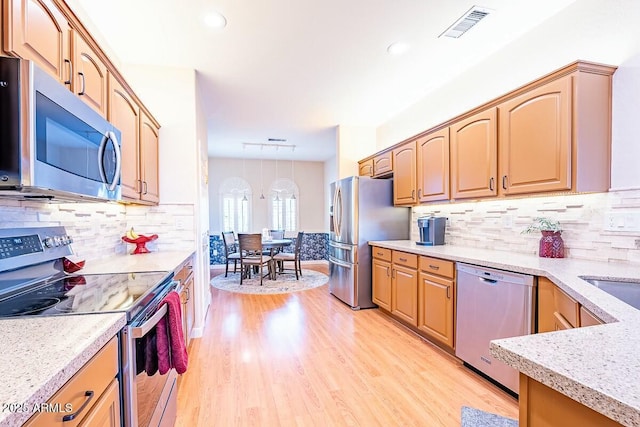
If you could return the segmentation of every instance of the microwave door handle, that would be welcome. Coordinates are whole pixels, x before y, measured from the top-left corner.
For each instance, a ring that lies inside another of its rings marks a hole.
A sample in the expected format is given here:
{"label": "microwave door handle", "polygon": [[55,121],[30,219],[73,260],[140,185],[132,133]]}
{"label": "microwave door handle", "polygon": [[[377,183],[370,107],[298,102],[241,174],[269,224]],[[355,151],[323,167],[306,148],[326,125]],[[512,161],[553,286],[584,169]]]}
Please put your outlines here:
{"label": "microwave door handle", "polygon": [[105,153],[106,144],[110,141],[113,143],[116,160],[116,168],[114,174],[113,180],[107,189],[112,192],[118,184],[118,177],[120,176],[121,168],[121,149],[118,143],[117,138],[114,132],[110,131],[103,136],[98,152],[98,165],[101,178],[103,183],[107,184],[109,183],[104,168],[103,160]]}
{"label": "microwave door handle", "polygon": [[110,131],[107,134],[107,136],[114,146],[114,150],[116,159],[116,167],[113,178],[112,182],[109,188],[110,191],[114,191],[118,184],[119,178],[121,173],[122,159],[121,152],[121,148],[117,139],[117,137],[114,132]]}

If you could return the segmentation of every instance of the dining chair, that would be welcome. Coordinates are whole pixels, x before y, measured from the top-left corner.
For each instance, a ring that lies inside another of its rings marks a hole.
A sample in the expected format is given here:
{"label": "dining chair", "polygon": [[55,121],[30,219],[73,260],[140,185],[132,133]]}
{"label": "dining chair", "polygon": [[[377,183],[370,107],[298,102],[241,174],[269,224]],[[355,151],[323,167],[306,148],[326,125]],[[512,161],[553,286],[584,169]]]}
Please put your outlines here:
{"label": "dining chair", "polygon": [[[282,252],[277,254],[273,256],[274,261],[279,267],[279,272],[283,272],[285,270],[294,270],[296,275],[296,280],[298,280],[300,276],[302,276],[301,262],[300,257],[304,232],[300,231],[297,236],[295,243],[294,253],[286,253]],[[285,268],[284,265],[285,262],[293,262],[293,268],[289,269]]]}
{"label": "dining chair", "polygon": [[236,273],[237,264],[240,259],[240,253],[238,252],[236,239],[233,231],[227,232],[222,232],[223,243],[225,256],[225,278],[228,274],[229,263],[233,260],[234,266],[234,273]]}
{"label": "dining chair", "polygon": [[[264,277],[268,275],[272,278],[273,274],[272,257],[263,253],[262,240],[262,235],[258,233],[253,234],[238,234],[240,256],[241,276],[240,284],[242,285],[243,279],[246,277],[250,277],[251,271],[254,267],[259,269],[260,279],[260,285],[262,285]],[[264,274],[264,266],[267,266],[267,274]]]}

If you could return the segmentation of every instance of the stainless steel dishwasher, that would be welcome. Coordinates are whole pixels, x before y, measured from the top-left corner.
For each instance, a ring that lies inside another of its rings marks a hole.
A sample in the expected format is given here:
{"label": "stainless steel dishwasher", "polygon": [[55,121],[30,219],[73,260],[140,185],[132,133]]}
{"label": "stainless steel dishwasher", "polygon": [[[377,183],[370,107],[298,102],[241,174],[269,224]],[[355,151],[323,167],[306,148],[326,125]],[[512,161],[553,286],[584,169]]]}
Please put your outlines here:
{"label": "stainless steel dishwasher", "polygon": [[496,339],[532,334],[534,322],[534,280],[533,276],[465,264],[457,262],[457,304],[455,354],[466,363],[514,392],[518,393],[519,378],[518,371],[491,356],[489,349],[489,341]]}

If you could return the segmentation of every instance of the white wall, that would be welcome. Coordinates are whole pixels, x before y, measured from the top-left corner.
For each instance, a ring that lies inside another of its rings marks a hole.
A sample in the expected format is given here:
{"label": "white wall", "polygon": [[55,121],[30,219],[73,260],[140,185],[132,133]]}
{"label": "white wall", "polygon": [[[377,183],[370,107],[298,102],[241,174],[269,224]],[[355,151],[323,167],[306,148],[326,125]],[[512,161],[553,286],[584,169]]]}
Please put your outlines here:
{"label": "white wall", "polygon": [[[252,189],[252,232],[259,232],[263,228],[270,228],[267,206],[267,200],[260,200],[261,189],[265,196],[269,196],[268,192],[271,184],[276,178],[292,179],[291,160],[263,160],[261,174],[261,161],[254,159],[209,158],[209,194],[210,228],[212,235],[221,233],[219,194],[220,185],[224,179],[231,177],[237,177],[245,179],[250,185]],[[294,161],[294,167],[293,178],[299,190],[298,202],[300,207],[299,230],[309,232],[325,232],[325,192],[329,190],[325,183],[324,162],[312,162]]]}
{"label": "white wall", "polygon": [[423,99],[377,129],[377,150],[383,149],[510,91],[543,75],[579,59],[619,66],[614,76],[612,167],[612,188],[640,187],[640,169],[635,161],[640,154],[640,147],[637,137],[640,133],[640,104],[637,99],[640,92],[640,76],[638,72],[640,49],[640,26],[637,21],[640,16],[640,2],[633,0],[618,0],[605,2],[597,0],[581,0],[574,3],[538,27],[443,87],[433,92]]}
{"label": "white wall", "polygon": [[376,151],[376,127],[352,126],[341,125],[337,127],[336,146],[338,179],[356,175],[359,175],[358,161]]}
{"label": "white wall", "polygon": [[335,156],[334,157],[325,161],[324,166],[324,170],[325,182],[324,186],[325,190],[325,198],[324,219],[325,229],[327,232],[330,228],[329,218],[329,214],[330,208],[332,204],[332,198],[333,196],[330,192],[330,184],[335,181],[339,179],[337,169],[337,160]]}

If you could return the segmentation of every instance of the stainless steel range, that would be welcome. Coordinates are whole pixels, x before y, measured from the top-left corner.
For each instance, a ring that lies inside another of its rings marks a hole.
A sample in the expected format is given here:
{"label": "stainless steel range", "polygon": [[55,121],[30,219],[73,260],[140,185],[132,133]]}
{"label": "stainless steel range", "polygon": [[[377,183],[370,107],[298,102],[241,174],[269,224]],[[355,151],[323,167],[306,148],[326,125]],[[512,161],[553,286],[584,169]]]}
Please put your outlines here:
{"label": "stainless steel range", "polygon": [[37,228],[0,229],[0,318],[27,316],[56,316],[111,312],[121,312],[126,315],[127,325],[120,333],[120,362],[119,379],[121,387],[123,425],[127,427],[173,426],[176,414],[176,372],[172,369],[164,376],[150,368],[142,356],[155,335],[155,326],[166,313],[166,305],[158,309],[159,304],[166,295],[180,286],[179,282],[172,280],[174,274],[168,271],[107,274],[68,274],[63,271],[64,259],[74,254],[71,247],[73,240],[62,227],[41,227]]}

